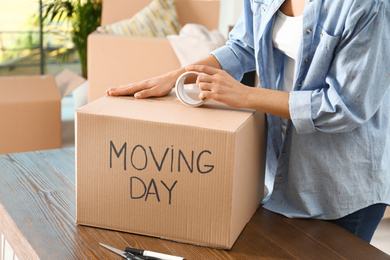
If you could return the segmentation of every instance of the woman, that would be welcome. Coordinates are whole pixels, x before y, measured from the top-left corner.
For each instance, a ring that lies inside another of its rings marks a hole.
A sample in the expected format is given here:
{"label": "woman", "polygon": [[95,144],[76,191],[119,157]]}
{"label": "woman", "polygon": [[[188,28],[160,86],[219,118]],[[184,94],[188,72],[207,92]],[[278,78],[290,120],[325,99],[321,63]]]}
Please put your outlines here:
{"label": "woman", "polygon": [[[165,95],[171,91],[178,76],[187,70],[207,73],[197,77],[196,82],[201,91],[200,98],[214,99],[230,106],[256,109],[266,113],[269,127],[266,182],[270,194],[263,202],[265,208],[289,217],[323,219],[332,221],[356,235],[369,242],[390,201],[390,141],[389,134],[390,94],[388,90],[390,83],[390,50],[388,46],[390,27],[390,4],[388,0],[346,0],[342,1],[324,0],[245,0],[243,12],[226,45],[213,52],[211,56],[195,64],[152,79],[107,90],[108,95],[133,95],[137,98]],[[260,88],[248,88],[239,82],[244,72],[257,70]]]}

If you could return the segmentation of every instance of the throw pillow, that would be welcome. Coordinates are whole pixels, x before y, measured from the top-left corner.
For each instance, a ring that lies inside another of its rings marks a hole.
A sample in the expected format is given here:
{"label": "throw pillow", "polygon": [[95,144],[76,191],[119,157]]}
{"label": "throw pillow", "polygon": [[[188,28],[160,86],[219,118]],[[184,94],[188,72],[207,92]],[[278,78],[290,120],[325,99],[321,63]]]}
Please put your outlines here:
{"label": "throw pillow", "polygon": [[131,19],[123,20],[119,22],[105,26],[103,29],[104,32],[110,34],[115,34],[128,36],[151,37],[163,37],[174,34],[178,34],[182,26],[180,25],[174,3],[174,0],[153,0],[150,4],[133,16]]}

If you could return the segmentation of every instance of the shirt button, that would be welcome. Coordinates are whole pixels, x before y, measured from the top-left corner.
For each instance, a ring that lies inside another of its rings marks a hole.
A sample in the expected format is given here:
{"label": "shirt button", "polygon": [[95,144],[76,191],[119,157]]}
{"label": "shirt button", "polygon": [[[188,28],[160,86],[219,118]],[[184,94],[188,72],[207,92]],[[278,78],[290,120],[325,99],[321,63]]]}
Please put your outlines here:
{"label": "shirt button", "polygon": [[312,30],[310,29],[308,29],[306,30],[307,34],[311,34]]}
{"label": "shirt button", "polygon": [[305,62],[306,64],[309,60],[310,59],[305,59]]}
{"label": "shirt button", "polygon": [[282,156],[286,155],[285,154],[285,152],[282,152]]}
{"label": "shirt button", "polygon": [[298,87],[301,87],[301,83],[298,83]]}
{"label": "shirt button", "polygon": [[278,179],[281,180],[284,178],[282,176],[278,176]]}

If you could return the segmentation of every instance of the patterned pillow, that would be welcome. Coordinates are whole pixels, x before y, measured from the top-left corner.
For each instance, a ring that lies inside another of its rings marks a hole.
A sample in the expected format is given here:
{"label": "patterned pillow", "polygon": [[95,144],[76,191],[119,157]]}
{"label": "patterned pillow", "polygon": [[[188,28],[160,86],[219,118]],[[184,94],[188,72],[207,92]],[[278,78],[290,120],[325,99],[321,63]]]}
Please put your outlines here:
{"label": "patterned pillow", "polygon": [[174,3],[174,0],[153,0],[150,4],[133,16],[131,19],[123,20],[119,22],[105,26],[103,29],[104,33],[129,36],[150,37],[163,37],[174,34],[178,34],[182,26],[180,25]]}

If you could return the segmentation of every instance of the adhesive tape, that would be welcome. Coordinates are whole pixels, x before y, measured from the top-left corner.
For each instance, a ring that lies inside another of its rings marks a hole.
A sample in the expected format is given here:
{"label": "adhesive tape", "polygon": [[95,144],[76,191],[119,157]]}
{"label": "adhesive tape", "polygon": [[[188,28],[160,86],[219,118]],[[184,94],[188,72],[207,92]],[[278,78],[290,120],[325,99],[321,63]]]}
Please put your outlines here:
{"label": "adhesive tape", "polygon": [[175,87],[176,94],[179,100],[184,104],[189,106],[196,107],[200,106],[206,102],[207,101],[206,99],[202,100],[195,100],[188,96],[188,95],[185,90],[184,85],[185,79],[186,79],[188,75],[192,74],[199,75],[204,73],[201,73],[193,71],[188,71],[179,76],[179,77],[176,82]]}

